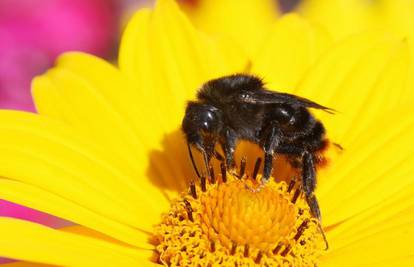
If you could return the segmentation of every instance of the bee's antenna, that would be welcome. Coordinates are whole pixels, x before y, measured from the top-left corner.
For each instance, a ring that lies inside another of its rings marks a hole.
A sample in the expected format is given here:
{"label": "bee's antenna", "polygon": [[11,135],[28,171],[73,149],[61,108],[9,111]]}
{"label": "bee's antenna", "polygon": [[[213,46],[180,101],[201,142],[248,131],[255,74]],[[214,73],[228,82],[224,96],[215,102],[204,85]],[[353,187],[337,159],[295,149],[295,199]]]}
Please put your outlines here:
{"label": "bee's antenna", "polygon": [[200,179],[201,177],[201,176],[196,166],[193,156],[191,148],[189,143],[187,143],[187,144],[189,155],[190,158],[193,166],[193,168],[196,174]]}

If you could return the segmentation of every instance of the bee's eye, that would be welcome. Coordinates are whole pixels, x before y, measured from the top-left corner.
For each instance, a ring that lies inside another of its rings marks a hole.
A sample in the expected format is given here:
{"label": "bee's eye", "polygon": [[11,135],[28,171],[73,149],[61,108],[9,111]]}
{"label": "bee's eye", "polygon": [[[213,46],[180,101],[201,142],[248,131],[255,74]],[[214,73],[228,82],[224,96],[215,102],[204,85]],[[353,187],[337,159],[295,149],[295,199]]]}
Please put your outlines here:
{"label": "bee's eye", "polygon": [[185,116],[182,123],[182,127],[187,136],[187,140],[191,143],[200,142],[200,139],[204,137],[201,135],[216,135],[220,132],[222,128],[222,124],[221,115],[218,109],[210,105],[195,103],[190,102],[187,107]]}
{"label": "bee's eye", "polygon": [[202,130],[207,131],[209,131],[211,127],[211,123],[207,122],[208,121],[204,121],[203,123],[202,121],[202,128],[201,126]]}
{"label": "bee's eye", "polygon": [[201,116],[200,120],[201,122],[201,129],[207,132],[212,132],[217,126],[217,116],[211,111],[205,111]]}

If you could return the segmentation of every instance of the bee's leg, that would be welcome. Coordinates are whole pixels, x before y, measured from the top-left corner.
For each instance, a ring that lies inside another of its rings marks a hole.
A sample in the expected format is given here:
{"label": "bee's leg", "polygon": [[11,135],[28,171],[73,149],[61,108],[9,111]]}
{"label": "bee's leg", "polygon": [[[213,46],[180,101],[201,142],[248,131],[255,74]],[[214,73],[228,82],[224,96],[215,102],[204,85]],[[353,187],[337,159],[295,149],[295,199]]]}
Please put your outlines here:
{"label": "bee's leg", "polygon": [[263,182],[267,182],[269,179],[271,175],[272,170],[273,156],[273,152],[265,152],[264,159],[263,175],[262,180]]}
{"label": "bee's leg", "polygon": [[279,143],[280,137],[280,132],[277,127],[273,126],[270,126],[266,136],[263,144],[264,156],[264,162],[263,173],[262,182],[264,183],[268,181],[270,177],[272,172],[273,158],[275,150]]}
{"label": "bee's leg", "polygon": [[232,169],[235,167],[234,158],[234,154],[236,146],[236,143],[237,137],[234,131],[230,129],[226,129],[225,132],[225,139],[223,143],[222,144],[223,150],[225,154],[226,165],[228,169]]}
{"label": "bee's leg", "polygon": [[302,170],[302,177],[303,189],[312,215],[320,221],[321,219],[321,214],[316,196],[314,195],[314,191],[316,187],[316,173],[314,161],[313,156],[310,152],[304,151],[303,155]]}
{"label": "bee's leg", "polygon": [[316,187],[316,173],[313,156],[310,152],[306,151],[303,154],[302,178],[303,188],[308,205],[309,205],[312,216],[318,220],[318,226],[321,234],[324,240],[326,245],[325,250],[328,250],[329,246],[328,242],[321,224],[321,214],[318,202],[315,195],[314,196],[314,191]]}

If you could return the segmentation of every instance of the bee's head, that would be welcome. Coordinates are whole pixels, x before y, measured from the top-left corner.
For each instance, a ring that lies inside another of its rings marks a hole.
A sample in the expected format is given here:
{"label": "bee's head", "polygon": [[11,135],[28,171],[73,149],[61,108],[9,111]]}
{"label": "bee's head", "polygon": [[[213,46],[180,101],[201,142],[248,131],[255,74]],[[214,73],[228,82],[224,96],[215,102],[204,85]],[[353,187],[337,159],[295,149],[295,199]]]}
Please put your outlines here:
{"label": "bee's head", "polygon": [[221,118],[221,114],[219,110],[215,107],[207,104],[198,103],[194,102],[189,102],[187,106],[184,118],[182,124],[182,130],[186,136],[187,142],[191,145],[195,145],[199,149],[205,150],[214,145],[222,129],[223,125]]}

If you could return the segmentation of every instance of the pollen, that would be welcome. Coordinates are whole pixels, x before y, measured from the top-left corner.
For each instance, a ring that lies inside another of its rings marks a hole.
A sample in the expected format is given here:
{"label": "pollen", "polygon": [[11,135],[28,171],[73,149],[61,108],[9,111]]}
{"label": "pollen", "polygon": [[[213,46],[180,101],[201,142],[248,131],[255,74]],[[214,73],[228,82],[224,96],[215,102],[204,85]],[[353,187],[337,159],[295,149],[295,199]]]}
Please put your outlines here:
{"label": "pollen", "polygon": [[239,175],[227,173],[223,164],[221,165],[222,173],[220,177],[201,178],[199,183],[192,183],[187,193],[183,193],[181,197],[172,202],[170,211],[162,216],[162,222],[155,227],[153,242],[156,248],[155,262],[168,266],[318,266],[318,260],[326,248],[326,242],[323,231],[318,220],[313,218],[301,192],[300,183],[292,179],[289,184],[275,181],[271,178],[269,182],[262,184],[255,168],[251,177],[245,171],[242,163],[242,167]]}

